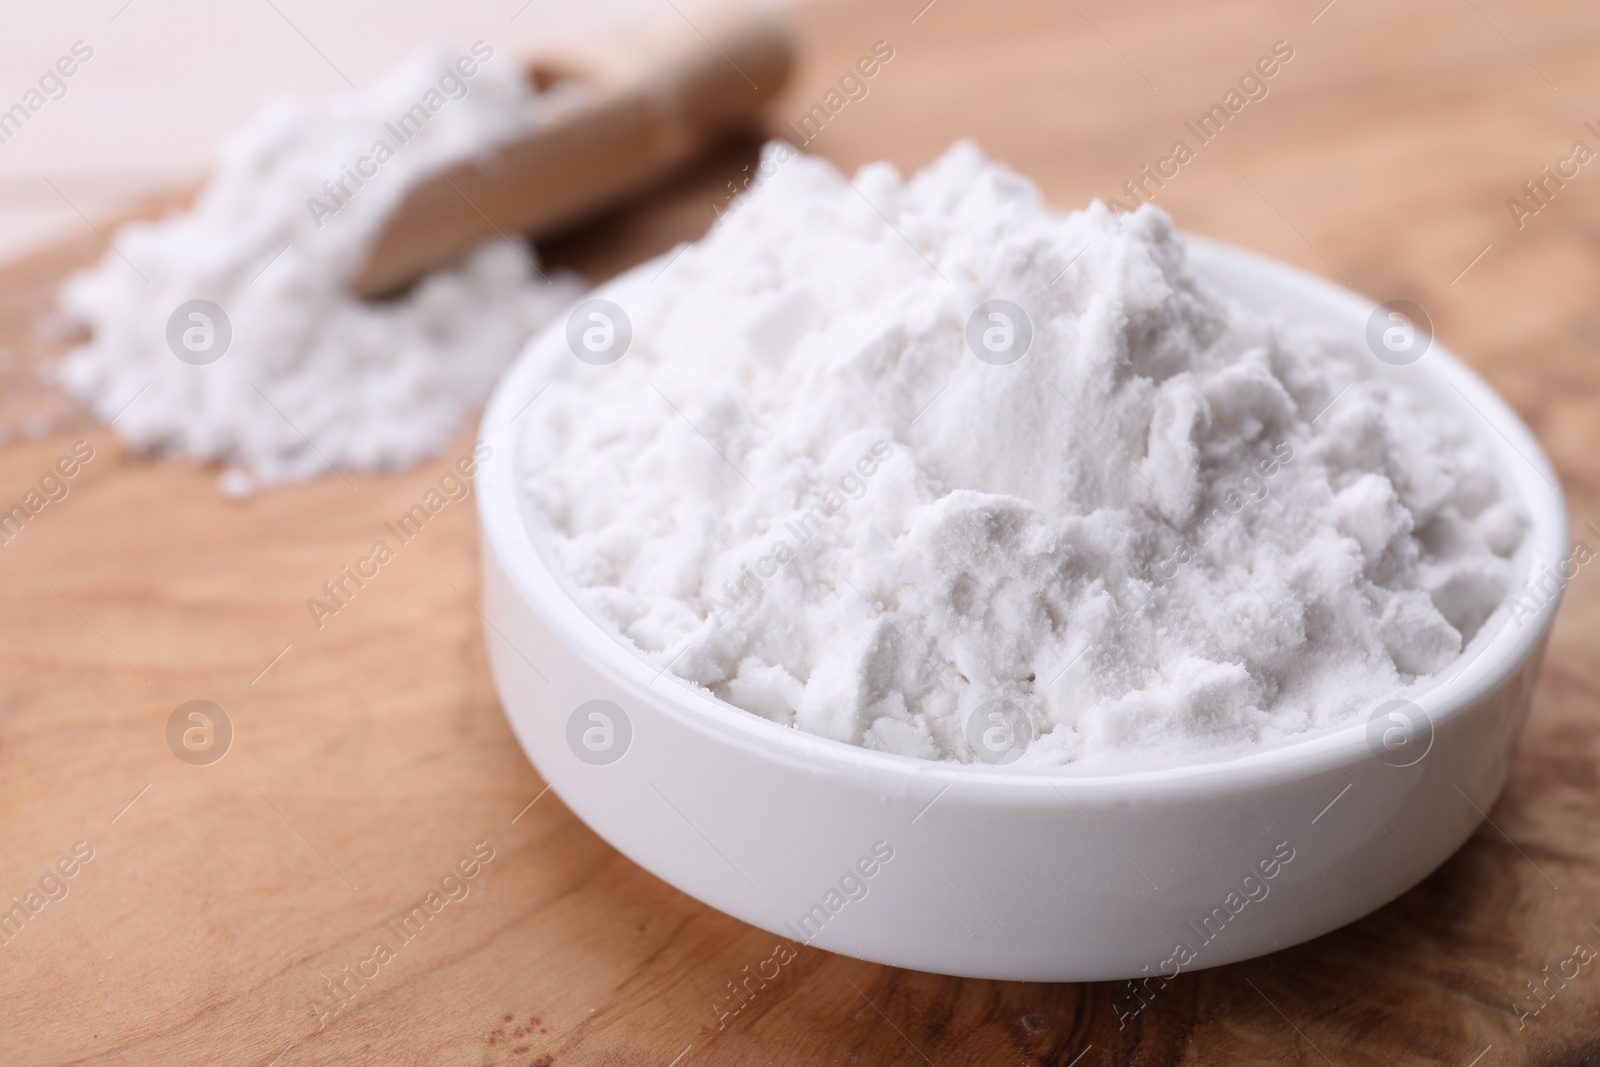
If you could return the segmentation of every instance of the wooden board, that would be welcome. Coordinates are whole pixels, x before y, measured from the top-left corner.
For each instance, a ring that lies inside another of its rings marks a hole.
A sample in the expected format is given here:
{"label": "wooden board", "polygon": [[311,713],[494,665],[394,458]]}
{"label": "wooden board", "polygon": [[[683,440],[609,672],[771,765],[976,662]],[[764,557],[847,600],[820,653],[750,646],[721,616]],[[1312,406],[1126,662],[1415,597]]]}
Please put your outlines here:
{"label": "wooden board", "polygon": [[[105,427],[81,417],[0,449],[0,502],[9,507],[81,438],[96,454],[0,557],[0,902],[23,896],[80,842],[94,853],[0,950],[0,1064],[194,1064],[1057,1064],[1580,1064],[1600,1060],[1600,968],[1584,965],[1520,1023],[1515,1006],[1580,944],[1600,946],[1599,575],[1586,568],[1571,582],[1508,792],[1467,846],[1420,887],[1360,923],[1272,957],[1182,976],[1119,1029],[1124,986],[1004,984],[897,971],[808,949],[722,1029],[713,1008],[741,969],[770,956],[774,939],[691,901],[622,859],[545,792],[499,714],[477,611],[476,517],[468,504],[452,505],[319,632],[304,603],[470,444],[401,477],[332,477],[232,504],[214,491],[215,471],[128,457]],[[1371,0],[1224,0],[1206,5],[1005,0],[899,0],[805,9],[803,69],[779,112],[797,119],[878,39],[892,43],[895,58],[806,147],[850,166],[881,157],[915,168],[965,133],[1034,178],[1063,207],[1117,192],[1282,39],[1295,57],[1158,195],[1182,226],[1290,260],[1380,298],[1407,297],[1427,308],[1441,336],[1510,398],[1548,447],[1567,488],[1575,527],[1599,517],[1600,163],[1588,165],[1518,230],[1505,203],[1580,138],[1599,148],[1600,9],[1579,0],[1376,3]],[[603,277],[703,231],[751,151],[738,145],[640,207],[549,245],[551,258]],[[0,273],[0,327],[7,405],[63,342],[46,317],[58,278],[104,251],[87,226],[80,237]],[[236,732],[226,758],[205,767],[180,762],[165,741],[173,709],[195,698],[216,702]],[[425,897],[476,846],[494,856],[414,940],[402,944],[384,924]],[[336,1003],[323,980],[364,965],[371,977]],[[394,958],[363,965],[381,938]]]}

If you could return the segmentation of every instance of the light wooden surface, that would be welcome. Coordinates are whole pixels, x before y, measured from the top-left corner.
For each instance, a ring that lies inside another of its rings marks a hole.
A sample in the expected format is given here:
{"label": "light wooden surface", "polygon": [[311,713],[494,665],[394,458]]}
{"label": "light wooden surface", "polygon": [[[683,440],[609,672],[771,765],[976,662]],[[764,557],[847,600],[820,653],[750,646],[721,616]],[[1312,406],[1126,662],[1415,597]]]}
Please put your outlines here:
{"label": "light wooden surface", "polygon": [[[1520,1027],[1513,1005],[1580,944],[1600,946],[1600,733],[1599,576],[1587,567],[1571,583],[1508,792],[1469,845],[1417,889],[1359,924],[1268,958],[1181,976],[1123,1030],[1116,1023],[1120,986],[998,984],[895,971],[804,948],[782,977],[719,1031],[712,1005],[742,968],[771,956],[774,939],[690,901],[611,851],[547,793],[515,745],[490,685],[478,613],[475,515],[453,504],[318,633],[303,603],[471,443],[405,477],[332,478],[230,504],[214,491],[214,472],[126,457],[105,428],[83,419],[0,449],[0,501],[9,507],[80,437],[97,455],[0,556],[0,902],[24,894],[81,840],[94,854],[0,951],[0,1064],[813,1064],[1581,1064],[1600,1058],[1600,970],[1586,965]],[[964,133],[1035,178],[1060,206],[1114,193],[1281,38],[1296,49],[1265,100],[1251,104],[1160,193],[1180,225],[1293,261],[1380,298],[1407,297],[1427,308],[1441,337],[1500,389],[1538,432],[1563,476],[1575,524],[1599,519],[1600,162],[1589,165],[1519,232],[1504,201],[1555,162],[1600,114],[1600,10],[1573,0],[1518,7],[1501,0],[1333,3],[1229,0],[1209,5],[943,1],[896,2],[805,11],[801,70],[780,111],[797,118],[877,39],[891,42],[896,56],[807,148],[849,165],[883,157],[914,168]],[[714,200],[751,156],[744,145],[678,182],[646,206],[550,244],[552,258],[604,276],[706,229]],[[0,331],[8,405],[35,363],[61,347],[35,328],[62,273],[103,250],[88,228],[80,240],[0,273]],[[370,957],[389,920],[419,901],[481,841],[494,850],[462,901],[450,903],[319,1028],[323,978]],[[185,765],[166,746],[167,718],[190,699],[215,701],[236,729],[230,752],[211,766]]]}

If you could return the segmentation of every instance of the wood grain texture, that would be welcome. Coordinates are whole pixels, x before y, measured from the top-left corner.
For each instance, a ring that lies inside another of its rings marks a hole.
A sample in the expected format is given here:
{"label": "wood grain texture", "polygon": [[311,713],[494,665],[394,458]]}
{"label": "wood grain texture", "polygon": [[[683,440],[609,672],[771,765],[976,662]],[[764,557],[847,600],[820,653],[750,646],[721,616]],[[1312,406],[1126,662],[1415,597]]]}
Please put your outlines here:
{"label": "wood grain texture", "polygon": [[[234,505],[215,493],[215,471],[126,456],[107,429],[80,416],[0,448],[0,504],[19,499],[78,438],[92,442],[96,456],[0,556],[0,902],[23,894],[82,840],[95,854],[0,952],[0,1064],[461,1064],[465,1065],[1032,1064],[1571,1065],[1600,1062],[1600,968],[1585,966],[1520,1025],[1513,1005],[1580,943],[1600,947],[1599,575],[1587,567],[1570,583],[1508,792],[1470,843],[1424,884],[1360,923],[1271,957],[1179,977],[1119,1029],[1125,986],[982,983],[889,969],[807,949],[720,1030],[712,1007],[743,968],[771,956],[775,939],[690,901],[611,851],[544,789],[512,739],[490,684],[478,613],[475,514],[454,503],[318,632],[303,604],[471,444],[404,476],[329,477]],[[1600,163],[1590,164],[1519,231],[1505,202],[1600,121],[1600,10],[1577,0],[1376,3],[1371,0],[1225,0],[1205,5],[1015,0],[898,0],[804,9],[802,65],[779,116],[801,116],[876,39],[892,42],[896,58],[806,148],[850,166],[881,157],[915,168],[964,133],[1035,179],[1063,207],[1114,194],[1278,40],[1291,41],[1296,58],[1158,197],[1182,226],[1276,255],[1380,298],[1409,297],[1530,422],[1560,468],[1578,537],[1599,517]],[[702,232],[752,147],[734,146],[639,207],[549,244],[548,255],[600,278]],[[0,272],[0,341],[8,401],[64,342],[47,318],[58,278],[104,251],[87,226],[80,238]],[[192,698],[217,702],[237,730],[226,758],[199,768],[174,759],[163,734],[173,709]],[[481,841],[495,856],[411,943],[384,931]],[[324,978],[371,957],[377,939],[400,947],[319,1027]]]}

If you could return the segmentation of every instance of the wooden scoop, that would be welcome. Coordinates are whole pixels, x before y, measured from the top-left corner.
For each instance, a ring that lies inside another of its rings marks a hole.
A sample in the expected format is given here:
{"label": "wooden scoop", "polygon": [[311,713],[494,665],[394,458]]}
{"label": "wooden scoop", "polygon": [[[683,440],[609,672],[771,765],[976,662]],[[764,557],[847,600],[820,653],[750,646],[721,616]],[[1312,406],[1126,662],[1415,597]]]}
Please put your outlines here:
{"label": "wooden scoop", "polygon": [[429,269],[456,259],[475,243],[498,232],[540,235],[565,227],[651,185],[730,130],[751,125],[787,79],[794,49],[788,27],[773,16],[734,19],[700,20],[657,35],[643,48],[610,47],[605,54],[531,63],[528,75],[541,90],[552,89],[548,119],[519,139],[500,145],[491,155],[460,163],[414,186],[387,223],[349,287],[360,296],[378,297],[402,288]]}

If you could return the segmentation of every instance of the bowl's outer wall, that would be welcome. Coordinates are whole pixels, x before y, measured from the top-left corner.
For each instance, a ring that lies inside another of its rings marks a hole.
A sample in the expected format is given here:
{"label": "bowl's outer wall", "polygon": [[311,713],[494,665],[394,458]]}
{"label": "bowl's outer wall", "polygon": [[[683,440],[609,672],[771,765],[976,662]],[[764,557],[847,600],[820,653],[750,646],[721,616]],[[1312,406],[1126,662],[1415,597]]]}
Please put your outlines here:
{"label": "bowl's outer wall", "polygon": [[[1543,640],[1492,691],[1441,718],[1428,754],[1412,767],[1391,767],[1364,750],[1309,771],[1194,792],[1057,789],[1047,777],[1008,790],[837,760],[816,765],[689,719],[665,706],[683,687],[669,675],[644,683],[601,666],[556,633],[570,616],[551,607],[549,580],[531,581],[533,547],[518,509],[514,441],[492,404],[485,435],[497,437],[496,454],[480,477],[486,638],[497,689],[518,739],[547,783],[584,822],[633,861],[691,896],[777,936],[885,964],[961,976],[1016,980],[1091,981],[1176,973],[1244,959],[1315,937],[1369,913],[1426,877],[1468,838],[1500,793],[1538,673]],[[567,720],[578,706],[596,698],[616,702],[632,722],[632,743],[619,762],[597,767],[579,760],[567,744]],[[1536,621],[1546,632],[1554,605]]]}
{"label": "bowl's outer wall", "polygon": [[[1540,665],[1536,654],[1494,693],[1441,724],[1426,758],[1404,769],[1373,760],[1275,786],[1146,805],[1073,801],[1049,789],[1034,802],[1001,802],[967,785],[890,792],[867,777],[826,773],[789,763],[753,761],[745,748],[661,714],[650,699],[606,679],[563,645],[518,591],[486,543],[484,600],[493,673],[513,727],[539,772],[576,814],[633,861],[695,898],[776,935],[876,962],[968,977],[1046,981],[1094,981],[1195,969],[1244,959],[1315,937],[1365,915],[1423,879],[1466,840],[1500,792]],[[615,764],[597,767],[576,759],[566,742],[567,717],[580,704],[597,698],[615,701],[630,717],[634,734],[628,752]],[[870,878],[844,878],[875,847],[893,854]],[[1260,868],[1292,852],[1271,879]]]}

